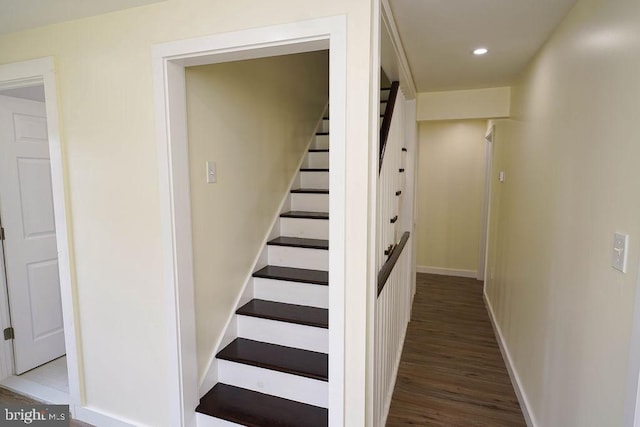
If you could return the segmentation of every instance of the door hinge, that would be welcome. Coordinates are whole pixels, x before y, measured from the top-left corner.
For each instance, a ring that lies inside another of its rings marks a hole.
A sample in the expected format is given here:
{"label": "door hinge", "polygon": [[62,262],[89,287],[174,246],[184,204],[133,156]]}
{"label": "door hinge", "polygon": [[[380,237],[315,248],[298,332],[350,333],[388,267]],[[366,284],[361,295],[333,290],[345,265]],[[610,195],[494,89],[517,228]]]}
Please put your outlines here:
{"label": "door hinge", "polygon": [[5,232],[3,227],[0,227],[0,241],[4,241],[5,239]]}
{"label": "door hinge", "polygon": [[4,329],[4,340],[10,340],[15,338],[14,333],[14,329],[11,327]]}

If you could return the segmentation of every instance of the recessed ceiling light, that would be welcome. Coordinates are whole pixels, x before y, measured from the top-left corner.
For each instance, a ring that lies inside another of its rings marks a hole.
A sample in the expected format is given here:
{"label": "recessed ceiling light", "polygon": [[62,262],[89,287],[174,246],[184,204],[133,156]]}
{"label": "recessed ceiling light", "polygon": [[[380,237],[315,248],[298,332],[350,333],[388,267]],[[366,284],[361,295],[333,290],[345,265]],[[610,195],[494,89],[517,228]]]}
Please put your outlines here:
{"label": "recessed ceiling light", "polygon": [[473,51],[473,54],[477,56],[481,56],[486,54],[488,53],[488,49],[483,47],[479,48],[478,48]]}

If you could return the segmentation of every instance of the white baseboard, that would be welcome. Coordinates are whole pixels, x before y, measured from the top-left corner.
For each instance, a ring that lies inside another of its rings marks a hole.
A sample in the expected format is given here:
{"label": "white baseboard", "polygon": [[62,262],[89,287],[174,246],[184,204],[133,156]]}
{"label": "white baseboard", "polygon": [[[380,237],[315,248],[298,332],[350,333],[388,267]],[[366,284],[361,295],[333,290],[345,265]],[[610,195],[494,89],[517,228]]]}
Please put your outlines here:
{"label": "white baseboard", "polygon": [[470,278],[477,278],[477,270],[470,270],[452,269],[436,267],[424,266],[416,266],[416,271],[419,273],[423,273],[440,275],[461,277]]}
{"label": "white baseboard", "polygon": [[506,345],[500,326],[497,324],[492,306],[487,296],[486,289],[483,293],[484,299],[492,326],[498,342],[501,353],[509,374],[511,382],[519,402],[526,423],[528,427],[537,427],[538,425],[531,410],[531,405],[522,386],[520,378],[514,365],[509,351]]}
{"label": "white baseboard", "polygon": [[95,426],[106,427],[130,427],[139,426],[140,424],[133,421],[123,419],[94,408],[87,406],[84,407],[76,406],[74,415],[75,419],[88,423]]}

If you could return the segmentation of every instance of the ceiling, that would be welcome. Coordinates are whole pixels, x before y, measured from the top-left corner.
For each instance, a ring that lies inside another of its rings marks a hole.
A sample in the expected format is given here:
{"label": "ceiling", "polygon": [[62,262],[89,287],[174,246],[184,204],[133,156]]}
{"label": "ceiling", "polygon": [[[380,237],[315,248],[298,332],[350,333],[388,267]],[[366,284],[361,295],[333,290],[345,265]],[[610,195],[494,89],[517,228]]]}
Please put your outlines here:
{"label": "ceiling", "polygon": [[[389,0],[418,92],[494,87],[510,85],[533,57],[577,0]],[[480,58],[471,54],[472,50],[480,46],[488,48],[490,53]]]}
{"label": "ceiling", "polygon": [[162,1],[164,0],[0,0],[0,34],[9,33],[22,30],[101,14]]}

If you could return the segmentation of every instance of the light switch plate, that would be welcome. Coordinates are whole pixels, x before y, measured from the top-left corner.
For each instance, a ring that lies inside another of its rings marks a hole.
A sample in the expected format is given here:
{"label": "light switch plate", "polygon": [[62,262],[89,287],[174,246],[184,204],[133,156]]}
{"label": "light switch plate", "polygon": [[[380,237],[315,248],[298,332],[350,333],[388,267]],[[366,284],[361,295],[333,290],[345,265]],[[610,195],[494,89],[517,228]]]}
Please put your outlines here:
{"label": "light switch plate", "polygon": [[505,180],[505,173],[504,171],[500,171],[499,174],[499,182],[503,183]]}
{"label": "light switch plate", "polygon": [[612,256],[612,267],[626,274],[628,244],[629,236],[624,234],[619,233],[615,233],[614,238]]}
{"label": "light switch plate", "polygon": [[209,183],[216,183],[217,181],[217,174],[216,163],[212,161],[207,161],[206,164],[206,182]]}

